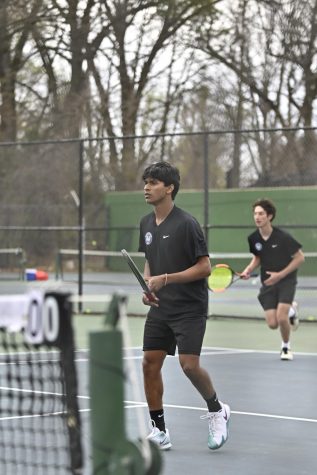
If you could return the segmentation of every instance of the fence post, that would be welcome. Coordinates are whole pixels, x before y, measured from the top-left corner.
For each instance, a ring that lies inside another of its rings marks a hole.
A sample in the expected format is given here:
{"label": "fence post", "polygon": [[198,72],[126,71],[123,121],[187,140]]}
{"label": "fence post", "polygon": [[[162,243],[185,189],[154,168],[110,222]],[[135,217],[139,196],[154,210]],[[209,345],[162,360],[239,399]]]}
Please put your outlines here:
{"label": "fence post", "polygon": [[209,152],[208,147],[209,138],[208,133],[205,133],[204,136],[204,229],[205,237],[207,244],[208,248],[209,246],[209,192],[209,173],[208,152]]}
{"label": "fence post", "polygon": [[[83,275],[84,245],[85,224],[84,215],[84,201],[83,178],[83,174],[84,160],[83,156],[84,152],[84,142],[82,139],[79,143],[79,195],[78,218],[79,231],[78,242],[78,279],[78,294],[80,297],[83,293]],[[81,302],[79,305],[79,311],[83,310]]]}

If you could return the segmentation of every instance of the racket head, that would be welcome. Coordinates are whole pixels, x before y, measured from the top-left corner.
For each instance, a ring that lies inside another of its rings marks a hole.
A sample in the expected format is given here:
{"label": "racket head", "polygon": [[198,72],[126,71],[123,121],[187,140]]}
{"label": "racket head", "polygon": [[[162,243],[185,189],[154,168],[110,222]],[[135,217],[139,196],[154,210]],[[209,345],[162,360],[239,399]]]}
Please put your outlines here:
{"label": "racket head", "polygon": [[227,264],[218,264],[213,266],[210,274],[208,278],[208,288],[214,292],[222,292],[228,288],[234,281],[235,273]]}
{"label": "racket head", "polygon": [[154,301],[155,299],[150,290],[143,277],[135,263],[129,254],[125,249],[121,249],[121,253],[126,260],[130,268],[134,274],[142,288],[144,292],[150,301]]}

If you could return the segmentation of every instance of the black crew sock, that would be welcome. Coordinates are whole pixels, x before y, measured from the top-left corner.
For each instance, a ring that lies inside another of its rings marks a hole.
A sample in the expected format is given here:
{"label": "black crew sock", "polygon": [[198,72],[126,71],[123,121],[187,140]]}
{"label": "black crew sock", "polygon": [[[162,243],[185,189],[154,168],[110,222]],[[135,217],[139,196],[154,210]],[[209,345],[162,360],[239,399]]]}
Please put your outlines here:
{"label": "black crew sock", "polygon": [[211,398],[207,399],[206,400],[207,405],[209,413],[210,412],[219,412],[222,408],[222,407],[219,401],[216,393],[214,393],[214,394]]}
{"label": "black crew sock", "polygon": [[163,409],[159,409],[161,410],[150,411],[150,417],[151,419],[154,423],[157,428],[161,431],[165,432],[166,431],[165,424],[164,415],[164,411]]}

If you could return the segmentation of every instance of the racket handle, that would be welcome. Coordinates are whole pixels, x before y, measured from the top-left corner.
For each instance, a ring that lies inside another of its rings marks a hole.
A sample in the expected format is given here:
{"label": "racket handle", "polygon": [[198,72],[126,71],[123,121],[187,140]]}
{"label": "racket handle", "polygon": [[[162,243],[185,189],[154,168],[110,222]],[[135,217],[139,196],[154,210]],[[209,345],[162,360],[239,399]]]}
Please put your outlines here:
{"label": "racket handle", "polygon": [[150,302],[155,302],[156,300],[154,296],[153,297],[152,293],[150,293],[144,292],[144,293]]}

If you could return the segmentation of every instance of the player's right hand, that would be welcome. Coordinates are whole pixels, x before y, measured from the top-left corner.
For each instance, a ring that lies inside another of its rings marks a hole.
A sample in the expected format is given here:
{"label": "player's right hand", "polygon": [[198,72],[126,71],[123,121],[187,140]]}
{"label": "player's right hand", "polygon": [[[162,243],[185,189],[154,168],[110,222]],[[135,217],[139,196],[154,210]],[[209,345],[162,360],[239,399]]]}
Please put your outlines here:
{"label": "player's right hand", "polygon": [[142,300],[145,305],[159,307],[158,301],[159,303],[159,298],[153,293],[151,293],[151,298],[149,298],[147,294],[144,293],[143,296]]}

